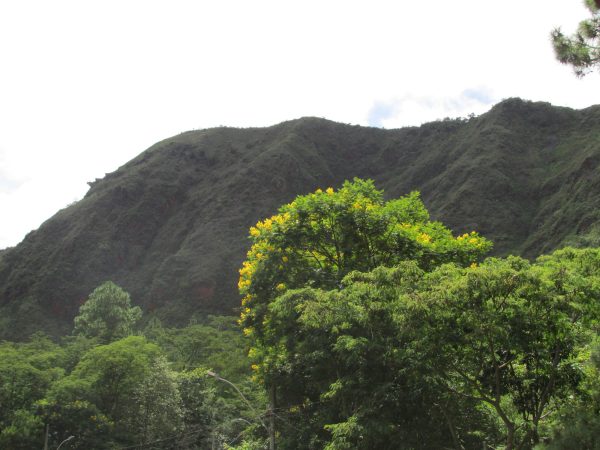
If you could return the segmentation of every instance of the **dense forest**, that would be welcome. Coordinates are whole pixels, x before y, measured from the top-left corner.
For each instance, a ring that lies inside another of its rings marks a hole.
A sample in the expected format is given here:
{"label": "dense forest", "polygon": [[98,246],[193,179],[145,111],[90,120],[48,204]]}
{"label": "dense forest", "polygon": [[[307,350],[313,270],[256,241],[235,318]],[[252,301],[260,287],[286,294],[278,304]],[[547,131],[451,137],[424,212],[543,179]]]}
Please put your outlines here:
{"label": "dense forest", "polygon": [[133,305],[128,293],[110,280],[100,284],[86,298],[75,317],[70,334],[56,341],[39,332],[22,342],[3,342],[0,347],[0,449],[52,448],[105,449],[441,449],[600,449],[600,249],[565,247],[531,261],[518,256],[489,256],[494,244],[474,230],[456,234],[440,222],[432,221],[418,192],[387,200],[370,180],[353,179],[337,189],[327,187],[297,197],[248,229],[251,246],[239,270],[238,288],[243,300],[240,318],[222,316],[190,317],[187,327],[164,326],[157,315]]}

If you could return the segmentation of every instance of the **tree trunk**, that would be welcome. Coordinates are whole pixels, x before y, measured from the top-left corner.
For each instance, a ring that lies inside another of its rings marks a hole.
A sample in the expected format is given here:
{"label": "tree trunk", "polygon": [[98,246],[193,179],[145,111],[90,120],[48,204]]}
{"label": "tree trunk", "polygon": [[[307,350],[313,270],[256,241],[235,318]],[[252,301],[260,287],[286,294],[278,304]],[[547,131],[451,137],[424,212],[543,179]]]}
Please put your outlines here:
{"label": "tree trunk", "polygon": [[508,430],[507,439],[506,450],[513,450],[514,448],[515,429],[513,424],[509,424],[511,425],[507,425],[507,432]]}

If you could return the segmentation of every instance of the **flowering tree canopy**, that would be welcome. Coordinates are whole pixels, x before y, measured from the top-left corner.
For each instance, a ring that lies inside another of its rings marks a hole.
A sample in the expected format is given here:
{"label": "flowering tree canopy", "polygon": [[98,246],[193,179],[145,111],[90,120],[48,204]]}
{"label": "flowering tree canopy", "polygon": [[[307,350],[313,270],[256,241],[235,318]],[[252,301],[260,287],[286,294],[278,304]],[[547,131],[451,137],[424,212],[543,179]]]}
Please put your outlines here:
{"label": "flowering tree canopy", "polygon": [[337,191],[330,187],[325,190],[318,189],[313,193],[297,197],[294,201],[281,207],[278,214],[259,222],[249,230],[253,244],[240,271],[239,288],[243,298],[243,309],[240,322],[245,328],[245,333],[263,335],[264,324],[268,321],[268,305],[275,298],[289,289],[309,287],[328,289],[340,287],[341,280],[352,271],[369,271],[379,266],[391,267],[405,260],[414,260],[421,269],[428,270],[447,262],[467,266],[477,261],[492,247],[490,242],[474,232],[456,237],[441,223],[432,221],[417,192],[386,202],[383,198],[383,192],[375,188],[371,180],[353,179]]}

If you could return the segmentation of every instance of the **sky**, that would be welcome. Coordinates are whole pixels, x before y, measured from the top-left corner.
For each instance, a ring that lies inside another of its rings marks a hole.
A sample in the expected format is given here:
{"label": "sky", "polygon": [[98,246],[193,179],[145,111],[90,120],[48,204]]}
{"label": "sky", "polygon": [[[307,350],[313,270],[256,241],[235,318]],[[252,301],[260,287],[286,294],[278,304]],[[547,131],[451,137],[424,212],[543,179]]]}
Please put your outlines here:
{"label": "sky", "polygon": [[0,248],[15,245],[57,211],[84,196],[89,182],[113,171],[156,142],[184,131],[219,126],[266,126],[305,116],[321,117],[340,122],[393,129],[445,118],[481,114],[503,98],[516,97],[580,109],[600,102],[600,75],[596,72],[580,80],[554,58],[548,33],[558,26],[570,34],[588,13],[580,0],[507,0],[500,2],[473,0],[430,0],[425,2],[393,0],[214,1],[90,0],[2,0],[0,8]]}

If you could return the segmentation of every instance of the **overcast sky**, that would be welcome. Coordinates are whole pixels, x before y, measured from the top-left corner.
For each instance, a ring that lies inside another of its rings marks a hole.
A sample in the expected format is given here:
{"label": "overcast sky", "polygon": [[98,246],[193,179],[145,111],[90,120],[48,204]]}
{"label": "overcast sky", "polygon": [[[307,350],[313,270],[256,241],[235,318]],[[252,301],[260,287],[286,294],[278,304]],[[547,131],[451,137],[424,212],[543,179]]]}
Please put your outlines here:
{"label": "overcast sky", "polygon": [[554,60],[548,33],[557,25],[570,33],[588,13],[579,0],[508,0],[501,2],[475,0],[383,1],[284,1],[163,1],[5,0],[0,6],[0,248],[15,245],[29,232],[66,205],[81,198],[87,190],[87,182],[111,172],[159,140],[187,130],[219,126],[266,126],[302,116],[316,116],[347,123],[392,128],[487,111],[495,102],[514,96],[578,108],[600,103],[600,76],[595,73],[582,80]]}

